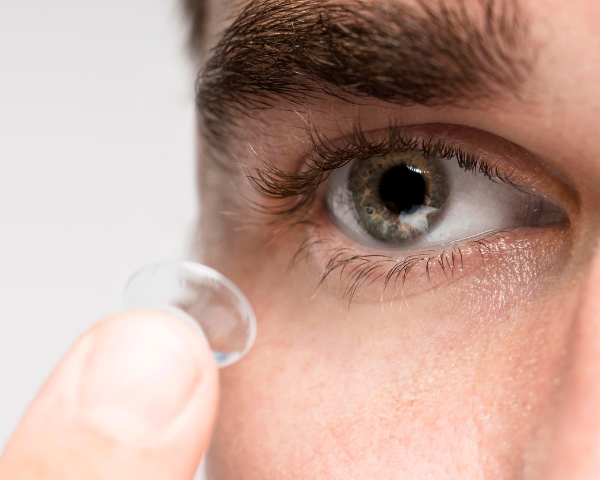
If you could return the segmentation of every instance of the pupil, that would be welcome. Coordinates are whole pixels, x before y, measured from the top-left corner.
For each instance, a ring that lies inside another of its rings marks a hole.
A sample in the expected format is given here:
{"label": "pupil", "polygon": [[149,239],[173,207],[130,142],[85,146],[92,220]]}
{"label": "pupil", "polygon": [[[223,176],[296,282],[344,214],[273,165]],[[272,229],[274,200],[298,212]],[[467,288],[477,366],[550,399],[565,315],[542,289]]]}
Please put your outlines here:
{"label": "pupil", "polygon": [[399,165],[389,169],[383,176],[379,188],[379,195],[385,206],[391,213],[398,214],[404,211],[408,211],[415,205],[421,205],[424,203],[427,189],[425,181],[422,175],[412,170],[405,165]]}

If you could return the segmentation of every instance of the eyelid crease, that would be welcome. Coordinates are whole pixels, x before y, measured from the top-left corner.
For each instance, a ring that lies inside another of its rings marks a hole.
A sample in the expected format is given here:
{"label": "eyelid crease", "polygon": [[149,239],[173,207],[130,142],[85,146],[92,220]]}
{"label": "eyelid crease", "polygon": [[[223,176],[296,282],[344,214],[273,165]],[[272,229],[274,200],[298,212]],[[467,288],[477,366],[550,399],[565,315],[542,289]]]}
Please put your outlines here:
{"label": "eyelid crease", "polygon": [[304,168],[299,172],[284,171],[273,163],[263,160],[253,151],[251,155],[255,166],[241,165],[247,178],[254,189],[264,198],[281,201],[274,205],[262,205],[257,202],[252,202],[253,209],[273,217],[271,224],[300,217],[308,213],[315,200],[318,186],[329,178],[332,172],[354,161],[358,162],[395,153],[404,153],[421,149],[425,157],[436,156],[450,160],[455,159],[461,168],[474,174],[480,173],[492,180],[498,180],[520,188],[514,181],[511,173],[505,174],[499,167],[488,162],[479,154],[466,151],[460,147],[438,138],[413,135],[395,125],[390,125],[386,136],[381,139],[370,139],[358,123],[350,133],[332,141],[313,125],[307,126],[308,142],[308,153],[304,162]]}

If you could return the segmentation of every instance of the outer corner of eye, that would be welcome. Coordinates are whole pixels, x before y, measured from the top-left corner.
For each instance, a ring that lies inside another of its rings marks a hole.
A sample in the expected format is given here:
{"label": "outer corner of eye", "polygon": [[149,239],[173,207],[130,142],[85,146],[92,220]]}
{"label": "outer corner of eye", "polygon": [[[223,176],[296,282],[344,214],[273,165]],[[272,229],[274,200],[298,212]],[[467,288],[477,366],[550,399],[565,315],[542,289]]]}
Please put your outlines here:
{"label": "outer corner of eye", "polygon": [[552,202],[542,197],[532,194],[530,204],[524,216],[523,227],[547,227],[557,225],[565,225],[568,221],[568,215],[563,209]]}

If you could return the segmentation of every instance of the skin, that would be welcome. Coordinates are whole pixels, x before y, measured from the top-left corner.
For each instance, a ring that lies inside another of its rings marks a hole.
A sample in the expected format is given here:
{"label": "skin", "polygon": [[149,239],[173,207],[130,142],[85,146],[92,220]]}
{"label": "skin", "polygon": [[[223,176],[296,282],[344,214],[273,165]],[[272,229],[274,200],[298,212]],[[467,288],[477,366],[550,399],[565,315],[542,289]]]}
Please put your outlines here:
{"label": "skin", "polygon": [[[425,289],[422,267],[409,275],[406,299],[380,305],[381,285],[366,286],[348,310],[338,291],[345,286],[335,275],[313,296],[327,257],[322,251],[287,271],[288,265],[308,231],[301,227],[279,236],[276,227],[246,226],[240,218],[220,215],[223,211],[251,213],[230,189],[231,178],[205,158],[200,162],[201,198],[205,213],[199,232],[199,258],[227,274],[249,295],[260,323],[256,346],[242,363],[222,372],[220,413],[208,460],[210,479],[486,478],[595,478],[599,461],[600,440],[593,419],[600,417],[600,397],[589,379],[598,363],[597,310],[592,306],[600,291],[588,269],[595,261],[598,238],[600,163],[595,139],[600,105],[595,76],[600,53],[595,25],[600,16],[597,2],[523,2],[532,19],[532,37],[541,45],[537,65],[523,92],[525,100],[510,98],[464,108],[395,107],[373,101],[359,106],[325,98],[306,109],[298,108],[292,113],[270,111],[253,113],[264,122],[244,118],[234,146],[234,159],[251,165],[247,145],[284,170],[296,170],[305,144],[299,129],[307,118],[334,139],[360,121],[365,132],[384,130],[393,120],[407,126],[437,123],[474,127],[475,133],[460,128],[448,136],[497,158],[509,156],[526,183],[555,198],[568,214],[571,223],[564,237],[538,231],[516,233],[518,238],[486,253],[485,264],[473,254],[453,281],[442,281],[441,271],[433,272],[435,288]],[[537,161],[493,142],[480,131],[490,132],[531,152]],[[338,246],[357,247],[343,235],[325,226]],[[263,204],[243,182],[234,181],[241,193]]]}
{"label": "skin", "polygon": [[[219,413],[207,457],[209,478],[230,480],[403,478],[572,479],[600,478],[600,252],[597,247],[600,230],[600,151],[595,135],[600,125],[598,3],[593,1],[528,0],[523,2],[532,19],[532,36],[541,47],[534,73],[524,86],[524,96],[460,108],[395,107],[373,101],[359,106],[329,99],[295,112],[265,111],[241,120],[243,130],[231,142],[235,160],[250,164],[249,146],[284,170],[298,170],[307,144],[298,129],[308,119],[332,137],[360,122],[363,129],[376,137],[395,119],[420,134],[439,137],[483,153],[520,177],[522,183],[556,201],[569,217],[568,228],[525,229],[494,239],[482,255],[466,245],[464,263],[449,275],[434,265],[427,280],[422,265],[409,274],[404,299],[394,290],[380,302],[382,286],[376,282],[362,290],[349,307],[340,291],[345,285],[335,274],[317,290],[318,278],[328,260],[326,248],[289,269],[291,259],[311,230],[300,226],[281,234],[281,226],[267,225],[240,197],[264,202],[236,170],[226,170],[200,155],[199,172],[202,211],[195,248],[198,259],[220,270],[242,288],[256,310],[259,332],[255,346],[243,361],[220,372],[220,387],[209,353],[192,331],[171,317],[145,312],[126,314],[100,323],[73,347],[34,402],[0,460],[0,478],[156,478],[189,479],[210,438],[220,388]],[[363,254],[371,252],[332,228],[324,212],[315,208],[313,220],[336,247],[351,247]],[[148,362],[133,362],[131,369],[110,369],[111,355],[125,338],[125,351],[152,351]],[[135,401],[148,416],[127,422],[89,402],[89,397],[113,406]],[[145,387],[147,394],[133,397],[126,388],[108,388],[117,376]],[[209,20],[211,38],[218,36],[222,23]],[[102,337],[109,347],[100,351],[88,347]],[[211,11],[217,13],[224,3],[213,0]],[[154,333],[144,349],[147,329]],[[186,368],[188,359],[201,370]],[[82,378],[97,382],[92,389]],[[167,420],[177,410],[176,421]]]}

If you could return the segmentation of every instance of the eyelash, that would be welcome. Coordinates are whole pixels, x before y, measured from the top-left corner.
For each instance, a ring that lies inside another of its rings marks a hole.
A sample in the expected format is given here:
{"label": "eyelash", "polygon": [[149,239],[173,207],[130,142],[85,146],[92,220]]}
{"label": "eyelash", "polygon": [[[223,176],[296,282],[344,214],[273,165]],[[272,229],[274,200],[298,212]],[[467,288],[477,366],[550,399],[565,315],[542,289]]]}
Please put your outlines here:
{"label": "eyelash", "polygon": [[[491,252],[496,242],[515,234],[508,230],[489,232],[485,237],[471,240],[462,246],[456,244],[436,254],[431,250],[422,251],[417,254],[411,254],[402,260],[386,255],[361,255],[353,254],[349,248],[332,247],[326,250],[330,258],[320,278],[316,288],[317,292],[334,272],[339,271],[343,287],[342,298],[348,301],[349,306],[361,287],[375,283],[379,279],[384,278],[381,300],[390,286],[395,286],[400,282],[403,288],[410,272],[415,268],[424,264],[427,279],[431,286],[430,270],[432,266],[439,266],[447,279],[451,278],[458,267],[463,268],[463,251],[471,247],[480,254],[482,261],[485,261],[485,254]],[[329,235],[322,234],[320,226],[313,224],[313,230],[303,242],[290,263],[289,269],[301,261],[306,260],[311,256],[314,248],[323,247],[329,242],[336,241]]]}
{"label": "eyelash", "polygon": [[[281,169],[271,162],[264,161],[254,152],[253,161],[255,166],[241,165],[249,182],[259,194],[266,198],[285,201],[275,206],[252,202],[253,209],[272,216],[271,224],[296,220],[309,214],[315,199],[318,186],[328,179],[332,172],[353,161],[360,162],[374,157],[387,155],[391,153],[402,153],[419,150],[427,157],[436,155],[447,160],[456,160],[461,168],[468,172],[479,173],[490,179],[505,182],[519,188],[513,181],[510,174],[505,174],[478,155],[441,140],[428,139],[403,133],[398,127],[390,126],[386,137],[381,140],[369,139],[360,126],[355,126],[352,132],[333,142],[312,126],[307,128],[309,152],[304,162],[304,170],[297,172],[290,172]],[[335,145],[339,142],[343,142],[343,148]]]}
{"label": "eyelash", "polygon": [[322,249],[330,258],[319,278],[317,292],[334,272],[339,272],[343,287],[343,298],[351,304],[361,287],[384,278],[382,296],[391,285],[405,284],[409,274],[415,267],[424,264],[428,282],[431,265],[439,266],[447,278],[454,275],[455,269],[463,265],[463,249],[472,248],[479,253],[483,261],[495,242],[513,233],[506,230],[487,233],[486,237],[468,241],[461,246],[457,243],[439,253],[429,250],[412,253],[402,260],[386,255],[362,255],[354,253],[351,248],[335,246],[336,240],[333,234],[323,232],[322,225],[312,219],[318,186],[326,181],[333,171],[353,161],[358,162],[396,152],[405,152],[419,150],[426,156],[436,155],[449,160],[455,160],[465,171],[483,175],[493,181],[501,181],[520,188],[512,179],[512,175],[503,172],[480,156],[438,139],[426,139],[408,134],[391,125],[386,136],[380,140],[369,139],[360,126],[356,126],[350,133],[333,142],[313,127],[307,128],[309,151],[302,170],[298,172],[285,171],[255,155],[254,159],[255,166],[242,165],[247,178],[256,191],[265,198],[282,201],[271,206],[251,201],[253,209],[269,216],[268,225],[280,225],[280,235],[298,226],[308,227],[311,231],[302,243],[290,262],[290,269],[300,261],[309,259],[316,249]]}

